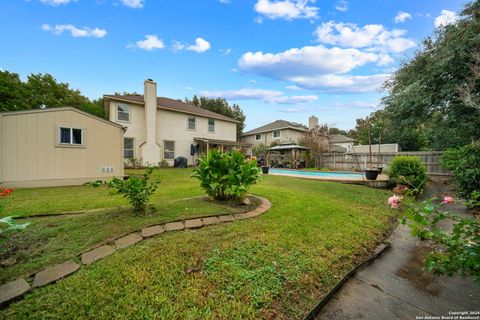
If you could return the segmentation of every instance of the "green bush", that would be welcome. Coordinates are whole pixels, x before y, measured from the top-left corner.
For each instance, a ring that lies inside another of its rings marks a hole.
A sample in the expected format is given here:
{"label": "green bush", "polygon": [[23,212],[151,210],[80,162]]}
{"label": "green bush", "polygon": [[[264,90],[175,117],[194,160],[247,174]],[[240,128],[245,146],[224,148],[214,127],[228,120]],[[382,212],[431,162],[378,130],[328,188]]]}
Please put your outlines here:
{"label": "green bush", "polygon": [[[480,285],[480,244],[479,240],[480,230],[480,222],[476,219],[465,219],[440,209],[443,203],[437,204],[436,198],[431,198],[419,203],[413,201],[405,203],[405,208],[404,215],[401,219],[402,225],[408,222],[413,234],[423,240],[428,240],[432,246],[432,250],[427,256],[425,260],[425,269],[430,272],[439,275],[445,274],[451,276],[458,274],[464,277],[473,276]],[[444,221],[449,221],[453,224],[453,228],[445,227]]]}
{"label": "green bush", "polygon": [[159,162],[159,167],[162,168],[167,168],[169,167],[169,163],[165,160],[163,158],[163,160]]}
{"label": "green bush", "polygon": [[466,199],[470,199],[475,191],[480,192],[480,140],[456,149],[450,149],[444,152],[442,163],[443,167],[450,171],[452,173],[458,195]]}
{"label": "green bush", "polygon": [[192,176],[199,179],[201,187],[205,189],[208,195],[217,200],[235,199],[239,200],[245,195],[249,187],[258,181],[260,172],[256,160],[246,160],[244,154],[232,149],[231,153],[225,153],[215,150],[211,150],[207,155],[199,159],[199,164],[198,168],[194,169]]}
{"label": "green bush", "polygon": [[119,194],[123,194],[124,198],[126,198],[136,211],[144,213],[150,197],[156,190],[159,182],[157,181],[149,181],[153,172],[153,168],[151,167],[147,169],[142,177],[132,176],[125,180],[116,178],[106,182],[99,180],[91,184],[95,187],[102,185],[106,185],[110,189],[115,189],[115,193]]}
{"label": "green bush", "polygon": [[389,168],[388,173],[391,182],[393,183],[406,184],[413,188],[413,193],[418,193],[422,191],[427,179],[426,170],[425,166],[419,158],[414,156],[396,156],[392,161]]}

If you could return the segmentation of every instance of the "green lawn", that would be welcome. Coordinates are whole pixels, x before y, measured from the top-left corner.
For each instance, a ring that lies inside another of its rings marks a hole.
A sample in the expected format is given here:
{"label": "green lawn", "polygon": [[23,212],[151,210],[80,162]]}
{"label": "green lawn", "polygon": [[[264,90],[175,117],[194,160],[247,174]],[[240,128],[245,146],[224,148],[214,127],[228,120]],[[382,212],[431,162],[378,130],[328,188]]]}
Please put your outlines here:
{"label": "green lawn", "polygon": [[[272,208],[257,218],[190,231],[170,233],[144,241],[98,262],[55,284],[33,291],[23,300],[11,305],[0,313],[1,317],[7,319],[40,318],[123,318],[165,319],[174,318],[197,319],[216,319],[263,318],[298,319],[303,317],[338,281],[351,268],[369,255],[392,225],[394,212],[385,205],[387,192],[359,186],[274,176],[267,176],[250,191],[266,197],[272,201]],[[170,186],[168,191],[160,189],[155,196],[155,206],[163,205],[165,218],[169,209],[165,201],[174,197],[182,198],[202,194],[197,181],[189,178],[189,170],[160,170],[160,175],[172,177],[163,184]],[[91,223],[87,218],[82,226],[78,226],[78,232],[90,233]],[[104,217],[105,221],[117,219],[122,214],[113,212],[111,217]],[[61,204],[62,209],[70,206],[75,209],[73,204]],[[133,220],[126,220],[127,225]],[[71,218],[64,216],[59,219]]]}

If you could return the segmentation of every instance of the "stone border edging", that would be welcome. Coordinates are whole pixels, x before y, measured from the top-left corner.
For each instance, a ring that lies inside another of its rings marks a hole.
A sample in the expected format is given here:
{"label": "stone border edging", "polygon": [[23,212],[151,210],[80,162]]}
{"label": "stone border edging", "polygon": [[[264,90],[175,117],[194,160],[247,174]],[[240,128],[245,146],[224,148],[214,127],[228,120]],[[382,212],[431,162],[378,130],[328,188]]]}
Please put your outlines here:
{"label": "stone border edging", "polygon": [[36,288],[51,284],[76,272],[83,266],[87,266],[112,254],[116,251],[130,246],[145,239],[167,232],[185,230],[190,230],[202,228],[206,226],[225,223],[257,217],[271,208],[271,202],[267,199],[263,197],[252,195],[248,195],[259,199],[261,202],[260,206],[253,210],[242,213],[211,216],[195,217],[146,226],[140,229],[107,241],[104,241],[94,247],[74,257],[76,261],[82,261],[78,263],[72,260],[67,261],[63,263],[48,267],[27,277],[30,281],[33,276],[33,286],[22,277],[4,284],[0,286],[0,308],[5,308],[10,303],[23,297],[25,293],[29,292]]}
{"label": "stone border edging", "polygon": [[314,320],[320,311],[341,288],[351,277],[359,271],[363,269],[369,265],[387,250],[391,245],[389,241],[382,243],[375,248],[373,255],[355,267],[346,274],[320,301],[304,318],[304,320]]}

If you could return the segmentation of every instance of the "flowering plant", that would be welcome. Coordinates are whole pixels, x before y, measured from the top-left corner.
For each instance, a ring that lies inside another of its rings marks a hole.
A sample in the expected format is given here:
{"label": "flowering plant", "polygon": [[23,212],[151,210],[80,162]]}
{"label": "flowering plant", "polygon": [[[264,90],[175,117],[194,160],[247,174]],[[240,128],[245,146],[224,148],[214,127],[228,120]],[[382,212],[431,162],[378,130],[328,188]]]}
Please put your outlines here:
{"label": "flowering plant", "polygon": [[[431,242],[433,250],[428,255],[425,261],[425,270],[439,275],[444,274],[451,276],[458,274],[462,276],[474,276],[477,282],[480,283],[480,222],[475,219],[465,219],[461,218],[457,215],[447,212],[441,210],[442,206],[453,202],[455,200],[450,196],[445,196],[440,203],[437,198],[431,198],[419,203],[407,198],[402,205],[404,214],[400,220],[401,224],[408,224],[412,231],[412,235]],[[388,202],[392,208],[398,208],[402,198],[394,196],[389,198]],[[452,222],[449,225],[454,227],[445,227],[445,221]]]}

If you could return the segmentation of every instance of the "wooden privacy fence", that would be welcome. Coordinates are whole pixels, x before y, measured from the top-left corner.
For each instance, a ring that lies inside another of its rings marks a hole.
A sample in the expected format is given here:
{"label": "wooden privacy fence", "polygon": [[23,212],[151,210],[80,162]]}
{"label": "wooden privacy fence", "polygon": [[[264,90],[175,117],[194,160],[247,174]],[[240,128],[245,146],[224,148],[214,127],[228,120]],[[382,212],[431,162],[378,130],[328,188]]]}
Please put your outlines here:
{"label": "wooden privacy fence", "polygon": [[[374,167],[379,167],[388,168],[392,160],[395,156],[406,155],[419,157],[426,167],[428,176],[450,176],[451,174],[441,166],[442,151],[421,151],[419,152],[404,152],[372,154],[372,162]],[[325,153],[319,156],[319,161],[320,167],[332,170],[350,171],[353,170],[361,171],[366,169],[369,163],[370,158],[368,153],[344,153]]]}

